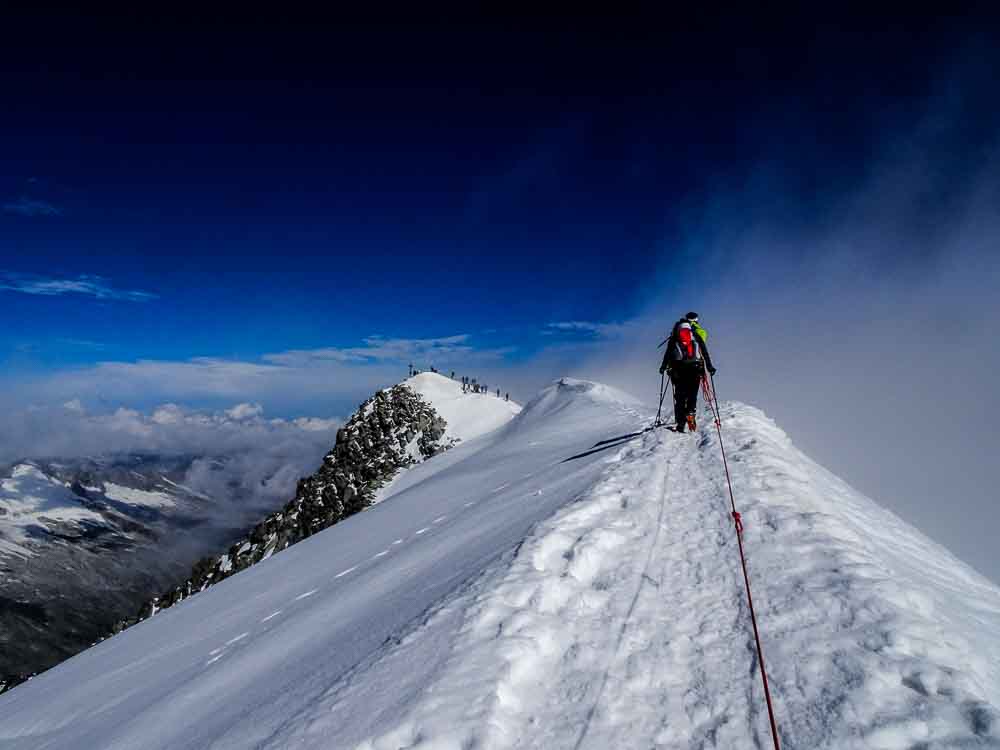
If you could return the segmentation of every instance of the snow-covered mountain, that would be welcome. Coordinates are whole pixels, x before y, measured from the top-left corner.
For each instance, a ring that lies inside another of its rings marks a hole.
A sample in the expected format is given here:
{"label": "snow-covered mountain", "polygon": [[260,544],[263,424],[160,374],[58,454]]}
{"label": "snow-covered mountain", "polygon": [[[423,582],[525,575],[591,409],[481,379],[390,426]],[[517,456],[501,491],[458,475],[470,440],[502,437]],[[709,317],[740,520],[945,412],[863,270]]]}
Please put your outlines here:
{"label": "snow-covered mountain", "polygon": [[[0,698],[0,748],[548,748],[743,748],[771,746],[715,432],[681,435],[661,430],[597,445],[649,423],[652,411],[624,394],[598,384],[564,379],[545,390],[508,422],[492,413],[489,430],[398,474],[374,505],[59,665]],[[783,748],[901,750],[1000,747],[1000,590],[946,551],[802,455],[773,423],[753,407],[732,403],[721,408]],[[488,422],[476,409],[500,400],[464,394],[445,380],[421,375],[435,387],[426,400],[468,425]]]}
{"label": "snow-covered mountain", "polygon": [[402,468],[407,468],[506,422],[521,409],[517,404],[486,397],[472,399],[472,394],[463,393],[455,382],[429,372],[378,392],[363,404],[337,433],[334,448],[326,454],[317,472],[299,480],[295,496],[282,508],[256,524],[247,535],[235,541],[224,554],[199,560],[186,580],[146,602],[137,615],[116,623],[115,632],[131,626],[291,546],[375,504]]}
{"label": "snow-covered mountain", "polygon": [[249,521],[243,514],[239,488],[228,489],[225,497],[210,497],[184,483],[197,457],[128,454],[110,457],[17,462],[0,470],[0,690],[52,665],[85,648],[110,631],[116,621],[135,612],[141,602],[183,576],[198,557],[214,550],[247,528]]}

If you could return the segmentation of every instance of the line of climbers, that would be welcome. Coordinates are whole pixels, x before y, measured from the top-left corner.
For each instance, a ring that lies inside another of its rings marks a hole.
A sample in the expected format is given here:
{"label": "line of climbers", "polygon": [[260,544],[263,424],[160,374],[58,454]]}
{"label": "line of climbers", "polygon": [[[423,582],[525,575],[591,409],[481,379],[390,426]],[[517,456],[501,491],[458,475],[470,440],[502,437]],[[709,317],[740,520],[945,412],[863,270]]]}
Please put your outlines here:
{"label": "line of climbers", "polygon": [[[483,383],[479,383],[477,379],[466,376],[462,376],[461,380],[463,393],[490,395],[489,387]],[[410,377],[420,374],[420,370],[414,367],[411,362],[408,372]],[[497,388],[495,394],[497,398],[501,398],[501,389]],[[456,372],[451,370],[450,379],[456,380]],[[502,396],[505,401],[509,401],[509,391]],[[433,373],[438,373],[438,370],[432,366],[428,370]]]}
{"label": "line of climbers", "polygon": [[689,311],[685,316],[678,320],[666,342],[667,346],[659,371],[667,374],[673,387],[674,399],[675,431],[683,433],[686,427],[693,431],[697,429],[696,416],[698,392],[706,371],[713,376],[716,372],[707,345],[708,332],[698,323],[698,313]]}

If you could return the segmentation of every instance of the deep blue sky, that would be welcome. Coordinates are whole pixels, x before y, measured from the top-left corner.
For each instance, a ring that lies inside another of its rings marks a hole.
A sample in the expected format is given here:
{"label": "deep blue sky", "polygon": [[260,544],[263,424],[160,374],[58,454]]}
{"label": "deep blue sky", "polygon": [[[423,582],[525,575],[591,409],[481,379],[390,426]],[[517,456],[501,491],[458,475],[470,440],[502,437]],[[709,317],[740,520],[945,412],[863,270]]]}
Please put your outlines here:
{"label": "deep blue sky", "polygon": [[[0,270],[63,279],[95,274],[115,289],[142,290],[158,296],[149,302],[99,301],[78,295],[6,297],[0,346],[34,352],[34,364],[114,358],[249,357],[281,349],[355,345],[366,334],[421,338],[492,329],[534,330],[552,320],[620,321],[634,314],[650,293],[654,271],[666,264],[692,198],[745,175],[762,155],[787,159],[804,194],[821,198],[840,181],[855,179],[882,128],[904,120],[926,91],[937,56],[950,52],[955,34],[924,18],[886,27],[884,19],[852,20],[818,31],[798,20],[732,18],[725,24],[636,16],[613,24],[597,19],[470,19],[385,25],[327,17],[163,16],[25,12],[5,28],[0,196],[8,206],[34,200],[52,206],[58,215],[0,212]],[[678,264],[676,286],[696,284],[704,269]],[[514,343],[529,350],[532,344],[517,332]],[[101,346],[52,346],[70,340]]]}

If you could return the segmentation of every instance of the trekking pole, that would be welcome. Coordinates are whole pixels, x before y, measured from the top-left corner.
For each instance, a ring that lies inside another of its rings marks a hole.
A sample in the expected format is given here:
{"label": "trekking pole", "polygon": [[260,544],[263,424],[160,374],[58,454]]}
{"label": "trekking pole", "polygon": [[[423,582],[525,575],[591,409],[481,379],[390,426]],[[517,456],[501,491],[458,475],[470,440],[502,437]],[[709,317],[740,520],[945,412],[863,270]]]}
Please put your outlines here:
{"label": "trekking pole", "polygon": [[661,371],[661,380],[659,400],[658,411],[654,423],[654,427],[659,426],[661,418],[662,404],[666,393],[665,384],[665,375]]}
{"label": "trekking pole", "polygon": [[703,377],[703,386],[706,398],[712,410],[721,450],[736,533],[749,610],[756,648],[774,748],[780,750],[780,745],[772,698],[769,687],[758,625],[753,602],[743,539],[743,525],[741,516],[736,507],[728,462],[722,437],[721,415],[714,383],[714,378],[710,372],[706,372]]}

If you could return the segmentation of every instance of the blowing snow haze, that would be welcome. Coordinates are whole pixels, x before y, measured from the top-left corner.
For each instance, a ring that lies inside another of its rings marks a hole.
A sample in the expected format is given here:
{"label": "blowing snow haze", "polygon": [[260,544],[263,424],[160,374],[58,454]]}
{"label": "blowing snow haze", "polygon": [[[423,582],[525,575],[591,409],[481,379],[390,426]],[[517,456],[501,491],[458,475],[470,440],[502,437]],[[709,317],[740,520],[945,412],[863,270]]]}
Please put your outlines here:
{"label": "blowing snow haze", "polygon": [[583,369],[638,393],[648,386],[649,345],[683,298],[705,314],[721,364],[720,389],[766,408],[814,456],[942,541],[995,580],[1000,576],[1000,562],[992,529],[973,520],[990,516],[998,501],[991,458],[998,445],[994,426],[1000,418],[996,373],[1000,359],[993,333],[1000,324],[1000,151],[997,147],[1000,119],[977,93],[982,92],[971,52],[939,71],[933,94],[920,102],[912,121],[889,126],[873,144],[872,156],[836,190],[822,185],[806,191],[785,154],[759,162],[738,187],[719,185],[710,202],[691,210],[685,230],[686,263],[705,272],[696,291],[686,295],[668,269],[656,274],[657,292],[648,296],[648,307],[629,323],[629,330],[585,360]]}

